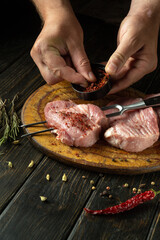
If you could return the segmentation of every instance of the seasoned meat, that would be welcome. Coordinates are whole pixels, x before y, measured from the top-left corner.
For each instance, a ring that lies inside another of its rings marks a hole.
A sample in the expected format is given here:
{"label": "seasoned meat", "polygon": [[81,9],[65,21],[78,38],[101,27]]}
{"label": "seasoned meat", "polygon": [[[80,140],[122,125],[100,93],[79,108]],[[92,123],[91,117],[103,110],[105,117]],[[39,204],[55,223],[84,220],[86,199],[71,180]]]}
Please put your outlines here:
{"label": "seasoned meat", "polygon": [[[110,128],[107,129],[104,135],[105,140],[113,146],[125,150],[129,152],[139,152],[151,146],[158,140],[159,136],[159,132],[157,116],[156,112],[155,112],[152,107],[148,108],[127,112],[125,113],[121,116],[110,119]],[[132,102],[124,102],[126,106]],[[138,100],[137,98],[136,101]]]}
{"label": "seasoned meat", "polygon": [[57,139],[66,144],[70,146],[83,147],[89,147],[96,143],[102,130],[108,126],[108,121],[104,114],[100,108],[92,104],[81,104],[77,105],[70,101],[54,101],[47,104],[44,110],[45,117],[47,122],[50,127],[54,127],[53,133],[57,133]]}

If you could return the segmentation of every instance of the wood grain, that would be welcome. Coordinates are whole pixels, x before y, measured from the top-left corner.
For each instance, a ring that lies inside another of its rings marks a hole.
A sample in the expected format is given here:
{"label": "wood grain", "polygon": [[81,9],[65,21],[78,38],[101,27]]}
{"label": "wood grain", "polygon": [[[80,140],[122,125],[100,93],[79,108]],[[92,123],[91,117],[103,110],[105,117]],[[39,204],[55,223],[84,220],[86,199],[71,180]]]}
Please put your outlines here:
{"label": "wood grain", "polygon": [[[137,174],[147,172],[156,171],[160,170],[160,142],[158,141],[153,147],[149,148],[144,151],[140,153],[129,153],[125,151],[112,147],[103,140],[99,140],[95,145],[89,148],[82,148],[70,147],[56,140],[55,136],[49,132],[44,134],[40,134],[31,138],[30,139],[36,147],[47,155],[51,157],[72,165],[79,166],[98,171],[125,174]],[[22,110],[22,120],[23,124],[26,124],[43,120],[45,120],[43,111],[45,106],[47,102],[55,100],[68,100],[70,99],[77,103],[84,103],[84,100],[79,100],[68,82],[62,82],[53,86],[45,85],[40,88],[31,95],[26,102]],[[143,96],[143,94],[130,88],[117,94],[120,96],[130,96],[132,97]],[[111,100],[115,99],[117,96],[113,95],[111,96],[107,96],[101,100],[97,100],[91,103],[96,104],[101,107]],[[27,131],[28,133],[33,132],[40,130],[46,129],[46,126],[36,126],[28,128]]]}
{"label": "wood grain", "polygon": [[[1,191],[0,198],[0,214],[8,204],[9,202],[26,180],[36,167],[41,160],[43,156],[41,152],[37,152],[37,150],[25,139],[22,140],[20,145],[8,144],[8,146],[3,147],[2,145],[1,149],[1,153],[7,153],[0,156],[0,187]],[[34,161],[35,164],[33,168],[28,168],[28,166],[31,160],[35,160]],[[12,169],[8,167],[8,162],[11,161],[13,165]]]}
{"label": "wood grain", "polygon": [[[91,189],[90,180],[94,179],[95,185],[99,178],[98,174],[92,172],[88,172],[67,166],[58,162],[44,158],[38,167],[19,191],[6,209],[1,215],[0,220],[0,239],[3,240],[7,239],[10,240],[26,240],[30,239],[45,240],[62,240],[66,239],[75,223],[92,191]],[[65,182],[62,181],[62,176],[65,172],[69,181]],[[39,196],[40,196],[47,196],[47,201],[42,203]],[[51,177],[50,181],[47,181],[45,177],[49,173]],[[86,179],[81,178],[85,174]]]}
{"label": "wood grain", "polygon": [[[138,206],[130,211],[113,215],[95,216],[87,214],[83,211],[67,240],[84,239],[90,240],[94,239],[109,240],[121,239],[128,240],[139,240],[143,239],[152,240],[150,239],[158,240],[160,231],[159,230],[159,213],[157,214],[156,223],[155,227],[153,221],[153,228],[150,232],[155,231],[153,238],[147,238],[148,234],[148,228],[149,230],[154,216],[157,209],[159,196],[151,201],[145,203]],[[118,204],[125,201],[133,196],[132,189],[134,187],[138,189],[141,183],[146,183],[145,187],[141,188],[142,192],[152,187],[158,190],[160,182],[159,173],[150,173],[150,174],[134,176],[107,175],[99,181],[96,187],[97,191],[94,191],[88,202],[86,206],[91,209],[101,209]],[[110,194],[112,195],[112,199],[110,199],[106,196],[102,197],[101,198],[100,193],[106,189],[106,186],[110,186]],[[157,185],[153,187],[150,183],[153,178]],[[129,188],[124,188],[123,185],[126,181],[129,185]]]}

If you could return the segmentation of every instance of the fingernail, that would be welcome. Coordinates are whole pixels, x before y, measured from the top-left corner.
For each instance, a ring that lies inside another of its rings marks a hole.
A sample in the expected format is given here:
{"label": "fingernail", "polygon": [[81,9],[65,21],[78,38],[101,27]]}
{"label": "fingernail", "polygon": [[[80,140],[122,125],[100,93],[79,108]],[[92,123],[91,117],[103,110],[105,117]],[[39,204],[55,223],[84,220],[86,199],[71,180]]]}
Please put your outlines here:
{"label": "fingernail", "polygon": [[96,78],[94,74],[92,73],[94,72],[89,72],[88,75],[90,80],[92,81],[96,81]]}
{"label": "fingernail", "polygon": [[106,72],[109,72],[111,74],[112,73],[116,73],[117,69],[118,69],[117,65],[112,62],[111,62],[106,66],[106,70],[105,68]]}

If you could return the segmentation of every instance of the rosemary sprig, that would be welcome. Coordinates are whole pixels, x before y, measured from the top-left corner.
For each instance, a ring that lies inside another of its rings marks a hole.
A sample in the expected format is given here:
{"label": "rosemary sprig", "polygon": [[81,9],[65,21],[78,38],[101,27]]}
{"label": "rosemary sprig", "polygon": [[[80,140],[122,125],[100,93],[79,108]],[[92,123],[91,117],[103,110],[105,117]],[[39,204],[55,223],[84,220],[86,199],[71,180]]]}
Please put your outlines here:
{"label": "rosemary sprig", "polygon": [[3,119],[2,121],[3,117],[2,119],[3,116],[2,115],[2,108],[4,107],[6,100],[3,102],[3,101],[0,97],[0,127],[2,127],[2,123]]}
{"label": "rosemary sprig", "polygon": [[12,138],[14,140],[16,140],[16,138],[19,132],[19,125],[20,121],[18,117],[16,112],[15,111],[15,101],[18,97],[19,96],[15,95],[11,103],[11,107],[9,112],[10,122],[10,129],[11,127],[9,135],[11,139]]}
{"label": "rosemary sprig", "polygon": [[1,123],[2,129],[4,129],[3,135],[0,140],[0,146],[8,140],[9,136],[10,129],[9,122],[9,117],[8,117],[6,109],[4,104],[1,110],[2,119]]}
{"label": "rosemary sprig", "polygon": [[[3,101],[0,97],[0,146],[8,140],[10,139],[15,140],[19,132],[19,125],[20,121],[17,114],[15,110],[15,100],[17,99],[17,95],[15,95],[13,99],[10,103],[10,104],[8,103],[9,101]],[[8,107],[8,104],[6,108],[6,102],[9,104],[10,109],[9,112],[7,111]]]}

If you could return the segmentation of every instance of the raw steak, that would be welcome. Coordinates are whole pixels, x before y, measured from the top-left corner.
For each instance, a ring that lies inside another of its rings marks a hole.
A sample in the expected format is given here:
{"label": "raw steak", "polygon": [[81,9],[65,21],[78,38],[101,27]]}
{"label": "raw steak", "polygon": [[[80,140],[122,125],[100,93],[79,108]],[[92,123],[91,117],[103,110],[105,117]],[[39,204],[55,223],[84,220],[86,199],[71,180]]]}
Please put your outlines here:
{"label": "raw steak", "polygon": [[[105,140],[112,145],[116,147],[124,150],[130,152],[139,152],[151,146],[158,140],[159,136],[159,132],[157,116],[156,112],[151,108],[152,107],[148,108],[127,112],[125,113],[121,116],[110,118],[109,122],[110,126],[106,131],[104,135]],[[141,99],[130,99],[129,101],[127,100],[123,101],[124,106],[125,105],[127,105],[136,101],[138,101]],[[115,101],[121,104],[122,102],[121,100],[119,100]],[[104,112],[107,113],[107,111]]]}
{"label": "raw steak", "polygon": [[54,127],[53,133],[57,133],[57,137],[61,142],[71,146],[89,147],[96,143],[103,128],[105,130],[108,125],[108,121],[103,112],[100,108],[92,104],[81,104],[77,105],[71,101],[54,101],[46,104],[44,111],[45,117],[47,122],[50,127]]}

